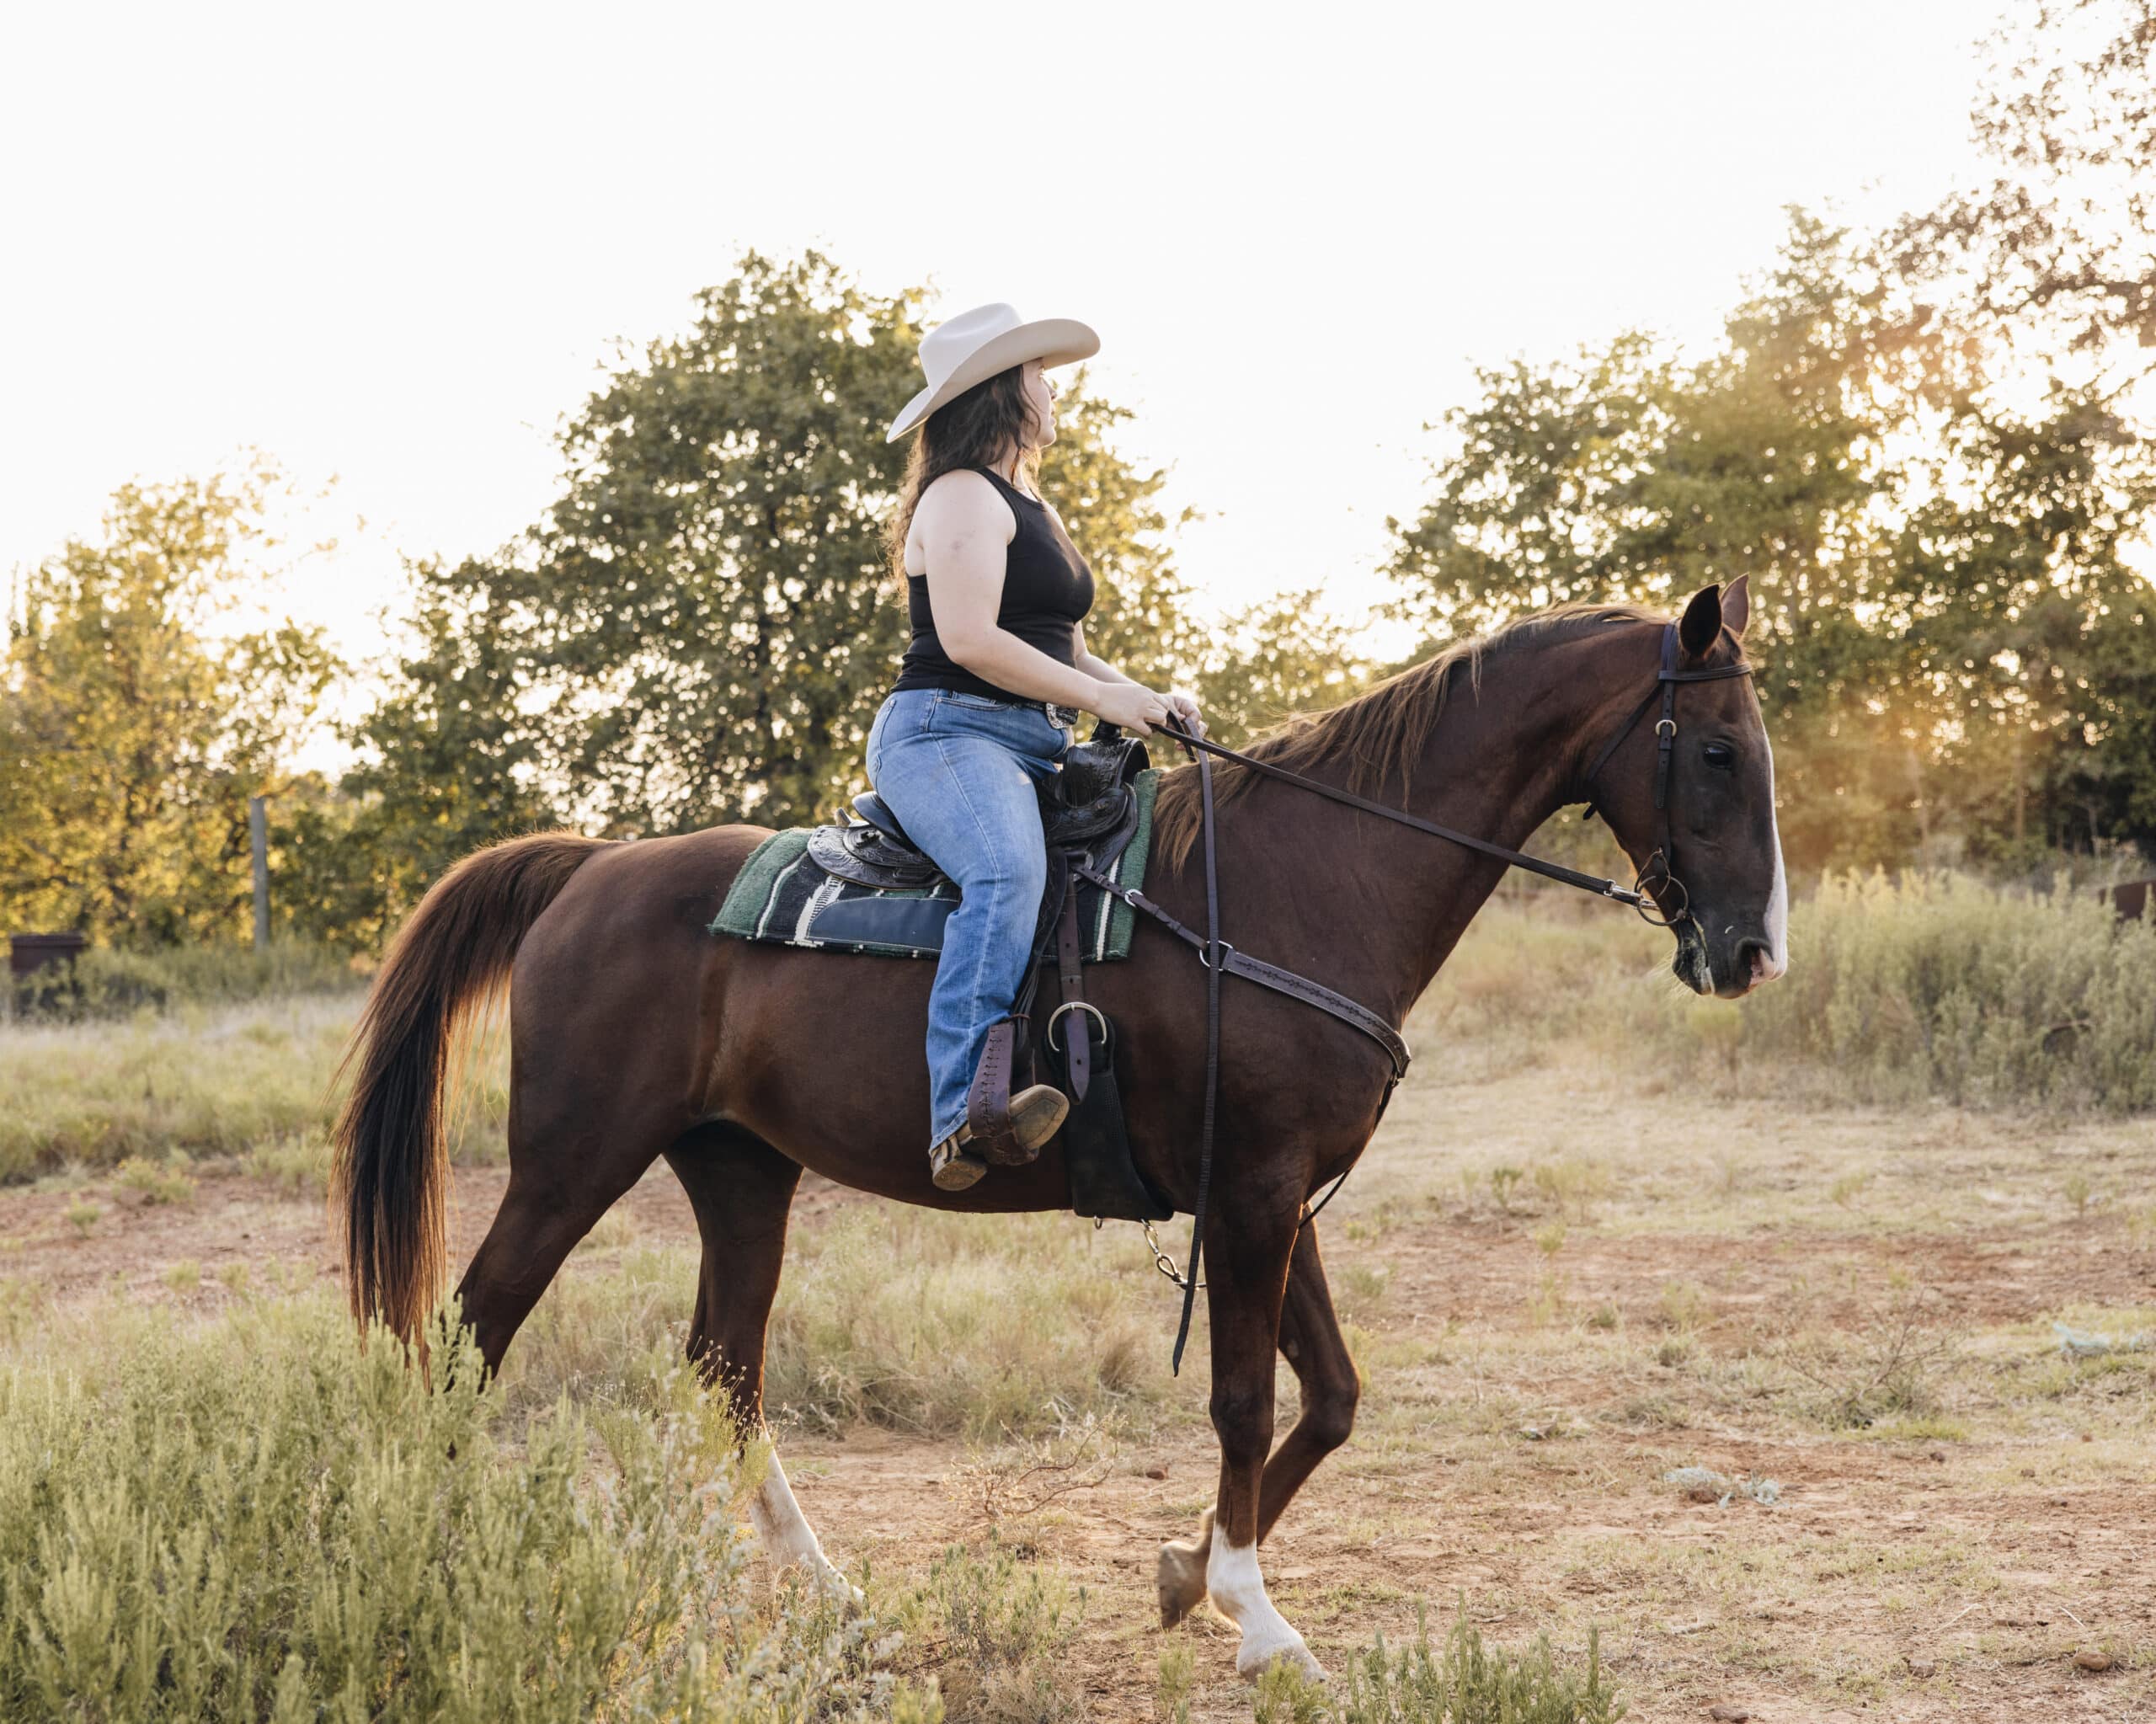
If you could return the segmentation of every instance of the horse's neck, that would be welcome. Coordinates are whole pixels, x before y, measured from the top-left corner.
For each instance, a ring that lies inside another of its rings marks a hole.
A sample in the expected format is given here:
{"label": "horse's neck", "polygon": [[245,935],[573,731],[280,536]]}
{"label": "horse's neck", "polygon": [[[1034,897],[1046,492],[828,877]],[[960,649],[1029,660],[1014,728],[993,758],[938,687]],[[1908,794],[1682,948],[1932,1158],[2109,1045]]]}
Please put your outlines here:
{"label": "horse's neck", "polygon": [[[1269,785],[1251,802],[1259,841],[1289,878],[1283,880],[1305,958],[1363,1002],[1401,1021],[1508,872],[1500,861],[1384,819],[1353,813],[1285,785]],[[1509,657],[1502,684],[1492,678],[1478,692],[1456,671],[1456,684],[1403,793],[1396,774],[1374,797],[1424,819],[1515,850],[1560,806],[1576,769],[1581,733],[1598,717],[1599,697],[1561,661],[1568,655],[1533,651]],[[1345,766],[1312,774],[1344,787]]]}

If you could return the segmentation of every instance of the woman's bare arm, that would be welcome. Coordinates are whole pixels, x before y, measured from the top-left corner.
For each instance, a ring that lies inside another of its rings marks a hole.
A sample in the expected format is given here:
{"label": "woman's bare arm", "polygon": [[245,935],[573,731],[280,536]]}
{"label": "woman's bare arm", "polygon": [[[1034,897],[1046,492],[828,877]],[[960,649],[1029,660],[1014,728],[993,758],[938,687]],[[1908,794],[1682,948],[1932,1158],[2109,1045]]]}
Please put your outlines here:
{"label": "woman's bare arm", "polygon": [[[1133,683],[1133,680],[1089,652],[1086,647],[1082,624],[1074,624],[1075,665],[1102,683]],[[1196,697],[1182,691],[1172,691],[1162,696],[1171,715],[1181,727],[1198,735],[1205,735],[1205,728]]]}
{"label": "woman's bare arm", "polygon": [[923,545],[931,610],[939,642],[954,663],[986,681],[1021,697],[1074,707],[1145,734],[1170,710],[1166,700],[1093,660],[1107,676],[1076,665],[1064,665],[997,624],[1006,568],[1008,507],[979,474],[951,473],[931,486],[916,507],[915,525]]}

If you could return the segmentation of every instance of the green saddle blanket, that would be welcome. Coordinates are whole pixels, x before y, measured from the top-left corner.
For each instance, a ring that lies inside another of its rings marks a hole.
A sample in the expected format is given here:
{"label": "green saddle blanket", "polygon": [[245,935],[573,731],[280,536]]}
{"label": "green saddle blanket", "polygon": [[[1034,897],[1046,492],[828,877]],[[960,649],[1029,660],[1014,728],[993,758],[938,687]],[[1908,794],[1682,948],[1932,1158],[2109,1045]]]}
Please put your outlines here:
{"label": "green saddle blanket", "polygon": [[[710,931],[719,934],[801,947],[904,958],[936,958],[942,950],[943,924],[959,899],[956,886],[945,877],[918,889],[878,889],[839,878],[823,869],[808,851],[814,827],[779,831],[756,848],[737,876]],[[1123,900],[1088,883],[1076,883],[1083,958],[1089,963],[1123,959],[1129,953],[1135,913]],[[1153,803],[1160,773],[1148,769],[1134,778],[1138,825],[1129,842],[1106,870],[1119,888],[1142,888],[1150,843]]]}

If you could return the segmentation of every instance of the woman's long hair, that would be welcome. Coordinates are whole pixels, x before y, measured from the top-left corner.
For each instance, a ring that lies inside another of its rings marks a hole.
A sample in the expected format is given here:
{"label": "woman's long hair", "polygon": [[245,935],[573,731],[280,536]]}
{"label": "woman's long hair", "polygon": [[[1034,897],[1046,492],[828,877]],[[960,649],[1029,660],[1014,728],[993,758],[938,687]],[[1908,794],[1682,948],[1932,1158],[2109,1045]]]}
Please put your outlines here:
{"label": "woman's long hair", "polygon": [[1022,366],[1012,366],[971,387],[931,413],[915,435],[887,541],[892,570],[901,582],[905,578],[905,552],[910,526],[920,498],[932,482],[947,472],[963,467],[993,467],[1015,446],[1021,450],[1022,474],[1037,490],[1038,453],[1023,387]]}

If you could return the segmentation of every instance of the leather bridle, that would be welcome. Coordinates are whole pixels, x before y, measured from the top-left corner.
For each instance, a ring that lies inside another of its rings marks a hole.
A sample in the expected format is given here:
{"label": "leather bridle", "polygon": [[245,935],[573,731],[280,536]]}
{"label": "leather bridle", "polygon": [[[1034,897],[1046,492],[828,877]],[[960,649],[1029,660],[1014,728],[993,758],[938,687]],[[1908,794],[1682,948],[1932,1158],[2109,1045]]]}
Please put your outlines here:
{"label": "leather bridle", "polygon": [[[1670,793],[1671,765],[1678,729],[1674,717],[1675,693],[1679,684],[1713,681],[1753,675],[1754,667],[1744,662],[1684,670],[1676,668],[1680,645],[1678,624],[1670,623],[1662,638],[1657,683],[1598,754],[1583,779],[1589,819],[1598,811],[1593,795],[1593,782],[1613,755],[1658,699],[1662,711],[1654,727],[1657,741],[1653,797],[1661,841],[1635,877],[1632,907],[1653,925],[1671,928],[1689,918],[1689,891],[1673,872],[1674,842]],[[1672,892],[1678,900],[1673,910],[1666,900]]]}
{"label": "leather bridle", "polygon": [[[1689,915],[1689,894],[1673,872],[1673,836],[1671,828],[1670,771],[1677,727],[1674,713],[1677,686],[1752,675],[1755,667],[1743,661],[1683,670],[1676,667],[1681,648],[1678,625],[1672,622],[1664,627],[1657,683],[1598,753],[1582,782],[1589,817],[1598,812],[1593,782],[1613,755],[1658,700],[1662,711],[1654,728],[1658,739],[1652,800],[1658,816],[1660,842],[1636,876],[1633,889],[1416,816],[1189,734],[1170,723],[1159,728],[1187,751],[1202,751],[1333,801],[1499,859],[1513,867],[1630,907],[1654,926],[1674,926]],[[1671,913],[1660,895],[1673,889],[1678,904]]]}

